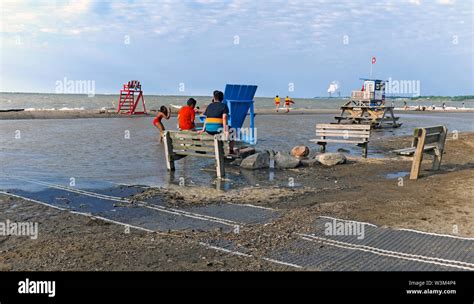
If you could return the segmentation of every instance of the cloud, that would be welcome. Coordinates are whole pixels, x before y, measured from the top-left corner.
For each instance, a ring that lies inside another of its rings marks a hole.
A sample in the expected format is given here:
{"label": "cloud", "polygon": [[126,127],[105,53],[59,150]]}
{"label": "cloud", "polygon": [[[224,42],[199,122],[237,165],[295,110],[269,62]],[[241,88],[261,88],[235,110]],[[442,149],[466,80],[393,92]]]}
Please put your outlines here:
{"label": "cloud", "polygon": [[438,0],[437,2],[442,5],[453,5],[455,2],[455,0]]}

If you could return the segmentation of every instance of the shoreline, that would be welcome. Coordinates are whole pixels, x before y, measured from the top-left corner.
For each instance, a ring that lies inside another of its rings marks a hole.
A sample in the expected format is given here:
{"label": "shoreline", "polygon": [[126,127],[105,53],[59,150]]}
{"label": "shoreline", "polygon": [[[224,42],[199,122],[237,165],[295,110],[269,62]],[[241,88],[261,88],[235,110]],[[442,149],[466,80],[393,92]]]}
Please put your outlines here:
{"label": "shoreline", "polygon": [[[0,113],[0,120],[41,119],[69,119],[92,118],[118,118],[141,117],[153,117],[157,110],[150,110],[148,114],[144,115],[135,115],[131,116],[124,114],[119,114],[114,112],[103,110],[73,110],[69,111],[63,110],[47,110],[25,111],[14,111],[2,110]],[[294,109],[287,113],[283,111],[277,112],[273,109],[255,109],[255,115],[304,115],[327,114],[340,114],[340,109]],[[441,113],[474,113],[474,108],[468,108],[464,109],[434,110],[429,110],[423,111],[411,109],[407,110],[394,110],[395,114],[422,114]],[[176,115],[176,111],[172,111],[172,116]]]}

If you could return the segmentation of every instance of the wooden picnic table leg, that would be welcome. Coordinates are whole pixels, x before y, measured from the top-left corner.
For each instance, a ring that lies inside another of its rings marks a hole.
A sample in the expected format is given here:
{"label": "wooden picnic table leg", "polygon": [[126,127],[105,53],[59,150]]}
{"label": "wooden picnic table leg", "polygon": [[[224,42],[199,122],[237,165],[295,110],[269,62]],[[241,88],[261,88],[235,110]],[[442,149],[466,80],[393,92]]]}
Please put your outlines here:
{"label": "wooden picnic table leg", "polygon": [[165,155],[167,168],[169,171],[173,171],[175,170],[173,154],[173,146],[172,141],[170,135],[168,131],[165,131],[164,136],[164,141]]}
{"label": "wooden picnic table leg", "polygon": [[214,138],[215,157],[216,161],[216,165],[217,177],[222,179],[225,175],[224,162],[224,152],[223,143],[219,138],[220,135],[215,135]]}
{"label": "wooden picnic table leg", "polygon": [[418,179],[419,174],[423,157],[424,148],[426,135],[426,130],[424,129],[416,129],[415,131],[418,135],[418,139],[416,149],[414,154],[412,166],[410,174],[410,179],[414,180]]}

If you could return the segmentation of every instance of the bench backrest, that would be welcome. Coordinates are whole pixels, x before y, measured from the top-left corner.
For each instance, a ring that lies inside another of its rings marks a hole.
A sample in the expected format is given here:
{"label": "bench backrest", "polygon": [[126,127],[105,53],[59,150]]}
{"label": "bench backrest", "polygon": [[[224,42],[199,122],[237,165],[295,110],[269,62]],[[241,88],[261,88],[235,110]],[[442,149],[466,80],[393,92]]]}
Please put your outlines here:
{"label": "bench backrest", "polygon": [[190,155],[199,157],[203,157],[214,158],[216,153],[215,146],[215,139],[219,140],[219,135],[199,134],[195,132],[187,131],[167,131],[171,141],[172,145],[172,153],[176,155]]}
{"label": "bench backrest", "polygon": [[430,127],[414,128],[414,137],[412,143],[412,147],[416,147],[422,138],[424,138],[423,143],[425,145],[430,145],[444,143],[446,138],[447,128],[444,126],[433,126],[435,127]]}
{"label": "bench backrest", "polygon": [[214,158],[216,162],[216,167],[217,177],[220,178],[224,177],[225,173],[224,166],[224,143],[221,139],[221,135],[200,134],[192,131],[165,131],[164,138],[165,153],[167,169],[171,171],[175,170],[174,161],[187,156]]}
{"label": "bench backrest", "polygon": [[316,135],[322,137],[326,138],[331,137],[337,137],[338,139],[342,138],[347,140],[356,138],[362,141],[368,141],[370,137],[371,127],[370,125],[355,125],[333,124],[316,124]]}

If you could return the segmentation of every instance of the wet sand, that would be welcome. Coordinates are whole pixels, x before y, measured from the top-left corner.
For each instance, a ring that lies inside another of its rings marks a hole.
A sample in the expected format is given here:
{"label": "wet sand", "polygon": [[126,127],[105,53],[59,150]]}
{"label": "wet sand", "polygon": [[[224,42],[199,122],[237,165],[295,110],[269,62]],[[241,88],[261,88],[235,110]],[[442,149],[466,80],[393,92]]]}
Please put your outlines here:
{"label": "wet sand", "polygon": [[[295,269],[262,260],[275,248],[281,248],[295,239],[295,233],[310,232],[318,216],[329,216],[372,223],[384,227],[416,229],[427,232],[469,237],[474,237],[474,208],[472,204],[474,193],[474,133],[459,133],[458,139],[448,138],[441,170],[436,172],[426,171],[430,164],[427,156],[423,165],[422,177],[414,182],[405,177],[402,186],[398,177],[400,172],[409,172],[411,162],[403,158],[396,157],[364,160],[357,157],[350,158],[347,164],[330,167],[319,166],[289,170],[285,176],[294,178],[299,187],[248,187],[224,192],[204,187],[175,187],[150,189],[138,195],[134,199],[146,200],[155,197],[165,198],[167,206],[208,205],[224,203],[252,204],[280,210],[281,216],[265,224],[255,224],[242,227],[239,233],[216,231],[187,231],[163,233],[145,232],[132,229],[128,235],[122,226],[62,211],[7,196],[0,196],[0,214],[11,220],[40,221],[40,232],[38,240],[14,237],[0,237],[0,270],[7,270],[284,270]],[[231,241],[247,252],[251,253],[253,257],[241,257],[209,249],[198,244],[215,239]],[[394,137],[374,140],[371,144],[381,150],[386,151],[410,145],[410,137]]]}

